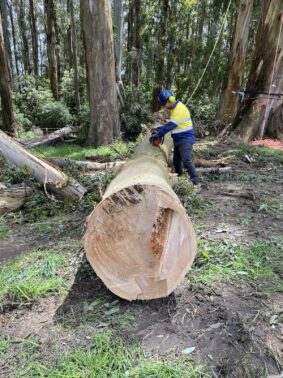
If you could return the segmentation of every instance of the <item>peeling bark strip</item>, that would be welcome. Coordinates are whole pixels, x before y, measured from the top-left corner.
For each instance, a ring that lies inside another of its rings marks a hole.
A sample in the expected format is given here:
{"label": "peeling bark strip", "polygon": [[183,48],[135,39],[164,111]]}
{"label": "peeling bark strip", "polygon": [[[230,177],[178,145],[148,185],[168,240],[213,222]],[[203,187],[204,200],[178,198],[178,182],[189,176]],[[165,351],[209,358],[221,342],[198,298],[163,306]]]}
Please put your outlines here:
{"label": "peeling bark strip", "polygon": [[147,138],[137,149],[133,159],[122,166],[119,172],[107,189],[102,200],[89,216],[84,241],[85,248],[87,257],[96,273],[110,290],[117,295],[128,300],[161,298],[168,295],[174,290],[184,277],[193,262],[196,251],[196,240],[192,225],[179,199],[170,186],[168,172],[166,164],[172,146],[170,137],[166,137],[164,145],[160,148],[154,147],[150,145]]}
{"label": "peeling bark strip", "polygon": [[58,170],[31,154],[15,142],[1,131],[0,132],[0,153],[7,161],[19,167],[28,167],[31,171],[33,177],[38,181],[44,185],[45,190],[49,190],[60,196],[69,197],[80,200],[86,192],[86,189],[80,184],[70,180],[64,173]]}

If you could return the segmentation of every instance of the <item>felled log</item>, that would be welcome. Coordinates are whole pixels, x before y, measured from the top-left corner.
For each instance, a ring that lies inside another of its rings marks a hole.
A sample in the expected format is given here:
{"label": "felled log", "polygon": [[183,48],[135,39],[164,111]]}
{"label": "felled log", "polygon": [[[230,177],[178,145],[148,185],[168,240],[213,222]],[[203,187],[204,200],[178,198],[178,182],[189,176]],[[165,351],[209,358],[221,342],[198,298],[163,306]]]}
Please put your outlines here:
{"label": "felled log", "polygon": [[229,166],[225,167],[219,167],[203,168],[201,167],[196,169],[197,171],[197,173],[225,173],[230,172],[232,168]]}
{"label": "felled log", "polygon": [[24,203],[29,192],[30,192],[30,188],[25,185],[22,184],[18,185],[14,185],[8,188],[5,184],[1,183],[0,184],[0,216],[6,213],[14,211],[20,208]]}
{"label": "felled log", "polygon": [[227,164],[222,160],[224,159],[212,160],[198,159],[194,159],[194,163],[195,167],[200,167],[207,168],[216,167],[220,166],[221,167],[225,167]]}
{"label": "felled log", "polygon": [[[95,170],[93,171],[102,170],[107,170],[115,168],[115,169],[118,168],[124,164],[125,164],[125,161],[119,161],[102,163],[87,161],[83,161],[71,160],[71,163],[76,165],[84,169],[85,170]],[[70,164],[70,160],[62,158],[48,158],[47,161],[61,168],[64,168]]]}
{"label": "felled log", "polygon": [[17,140],[18,142],[28,148],[38,147],[41,146],[54,144],[58,142],[63,141],[65,137],[69,135],[71,133],[76,131],[77,130],[75,127],[71,126],[67,126],[50,134],[45,136],[45,137],[29,140]]}
{"label": "felled log", "polygon": [[15,142],[0,130],[0,154],[9,162],[19,167],[26,167],[30,169],[33,177],[38,181],[44,185],[45,191],[49,191],[61,197],[70,197],[74,199],[81,199],[86,192],[86,189],[80,184],[71,180],[62,172],[36,157]]}
{"label": "felled log", "polygon": [[166,137],[164,146],[158,147],[151,146],[146,138],[143,143],[139,145],[133,158],[121,167],[119,172],[107,189],[101,201],[88,218],[84,242],[87,257],[96,273],[110,290],[117,295],[128,300],[158,298],[168,296],[182,280],[193,262],[196,252],[196,240],[194,230],[185,210],[177,196],[171,188],[169,175],[166,163],[171,150],[172,143],[170,137]]}

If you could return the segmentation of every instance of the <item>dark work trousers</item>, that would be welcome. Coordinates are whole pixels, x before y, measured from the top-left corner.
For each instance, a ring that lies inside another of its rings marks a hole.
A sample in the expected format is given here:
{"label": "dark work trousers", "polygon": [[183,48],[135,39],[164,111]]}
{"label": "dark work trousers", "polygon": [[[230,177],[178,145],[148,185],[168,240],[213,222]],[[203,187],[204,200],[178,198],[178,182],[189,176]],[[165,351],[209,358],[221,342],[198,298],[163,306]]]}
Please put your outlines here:
{"label": "dark work trousers", "polygon": [[180,176],[183,174],[183,168],[188,171],[188,173],[194,185],[197,185],[199,182],[195,167],[192,160],[192,152],[193,146],[190,142],[186,142],[182,144],[175,147],[174,146],[173,161],[176,173]]}

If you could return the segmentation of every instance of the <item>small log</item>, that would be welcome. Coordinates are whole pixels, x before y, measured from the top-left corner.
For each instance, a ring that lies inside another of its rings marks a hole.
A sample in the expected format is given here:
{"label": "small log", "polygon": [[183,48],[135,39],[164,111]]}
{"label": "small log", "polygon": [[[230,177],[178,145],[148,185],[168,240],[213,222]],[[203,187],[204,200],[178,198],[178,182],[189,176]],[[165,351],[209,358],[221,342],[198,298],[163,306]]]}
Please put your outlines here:
{"label": "small log", "polygon": [[28,167],[31,171],[33,177],[38,181],[44,185],[45,191],[49,190],[58,196],[69,197],[80,200],[86,192],[86,189],[80,184],[76,182],[70,181],[68,177],[62,172],[36,157],[26,150],[0,130],[0,154],[9,162],[19,167]]}
{"label": "small log", "polygon": [[22,184],[18,185],[14,185],[8,188],[5,184],[1,183],[0,184],[0,216],[6,213],[14,211],[20,208],[24,203],[29,192],[30,192],[30,188],[25,185]]}
{"label": "small log", "polygon": [[112,162],[102,163],[87,161],[82,161],[72,160],[61,158],[47,158],[47,161],[61,168],[65,168],[67,166],[71,163],[72,165],[72,163],[84,169],[85,170],[92,170],[97,171],[104,170],[115,169],[120,167],[126,163],[125,161],[118,161]]}
{"label": "small log", "polygon": [[194,163],[195,167],[201,167],[208,168],[221,166],[219,167],[225,167],[227,165],[223,160],[223,159],[214,160],[196,159],[195,158]]}
{"label": "small log", "polygon": [[171,137],[166,136],[164,144],[160,147],[151,146],[146,138],[142,144],[137,147],[134,158],[122,166],[119,172],[107,189],[101,201],[88,218],[84,242],[87,257],[96,273],[110,290],[117,295],[128,300],[161,298],[169,295],[183,279],[188,271],[195,257],[196,251],[196,240],[194,230],[187,214],[179,199],[172,189],[167,166],[168,157],[172,147]]}
{"label": "small log", "polygon": [[18,142],[27,148],[31,148],[36,147],[47,145],[51,145],[64,140],[64,138],[70,134],[71,133],[77,131],[77,128],[76,128],[72,126],[67,126],[63,128],[41,138],[27,140],[23,140],[17,139],[17,143]]}
{"label": "small log", "polygon": [[231,171],[232,169],[232,167],[228,166],[220,168],[222,167],[216,168],[218,167],[204,168],[197,168],[197,173],[226,173]]}

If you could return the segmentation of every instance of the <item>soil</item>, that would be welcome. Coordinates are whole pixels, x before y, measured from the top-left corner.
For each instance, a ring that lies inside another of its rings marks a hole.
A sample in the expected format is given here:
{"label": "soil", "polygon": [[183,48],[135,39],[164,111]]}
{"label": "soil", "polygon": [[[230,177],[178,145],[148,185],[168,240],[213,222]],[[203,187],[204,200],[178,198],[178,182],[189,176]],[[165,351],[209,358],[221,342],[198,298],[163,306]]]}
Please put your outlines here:
{"label": "soil", "polygon": [[[211,377],[260,378],[270,376],[279,376],[283,369],[283,322],[272,325],[269,318],[273,315],[280,317],[283,312],[283,293],[267,294],[252,282],[217,282],[208,286],[201,284],[192,284],[188,281],[179,286],[176,291],[167,298],[157,300],[129,302],[118,298],[109,291],[94,273],[86,261],[82,259],[79,263],[67,296],[62,299],[54,294],[28,307],[13,308],[0,315],[1,336],[17,339],[26,339],[33,335],[41,346],[37,356],[41,363],[50,363],[49,346],[56,341],[56,348],[52,353],[62,353],[76,344],[87,345],[89,334],[98,328],[112,327],[126,338],[137,340],[141,343],[147,355],[162,358],[169,358],[180,355],[189,348],[195,348],[190,355],[209,369]],[[251,164],[243,158],[228,161],[232,168],[232,174],[203,180],[201,198],[214,204],[213,209],[204,209],[203,213],[193,212],[189,215],[197,229],[198,238],[230,241],[239,244],[255,240],[271,240],[282,234],[283,224],[282,216],[276,207],[268,211],[260,211],[262,198],[267,197],[282,202],[282,179],[283,167],[267,160],[260,165]],[[31,250],[34,245],[30,240],[20,237],[17,244],[15,240],[1,242],[0,259],[13,258],[19,253],[25,253]],[[100,298],[106,304],[116,303],[119,309],[119,313],[107,318],[102,307],[95,313],[86,313],[85,304],[92,303]],[[213,152],[227,157],[227,146],[218,147]],[[3,377],[9,377],[12,371],[4,364]],[[127,325],[122,327],[120,322],[128,319]],[[58,325],[62,325],[63,329],[58,330]]]}

